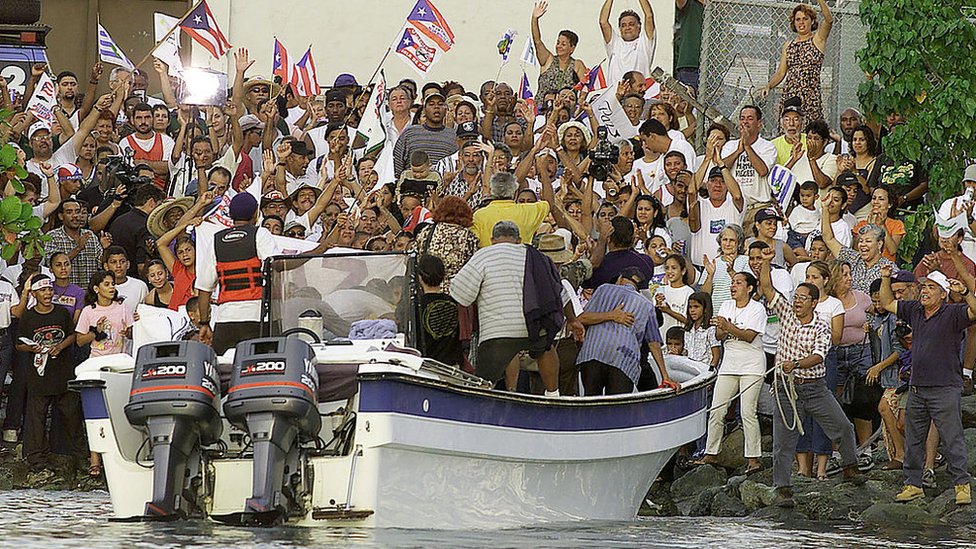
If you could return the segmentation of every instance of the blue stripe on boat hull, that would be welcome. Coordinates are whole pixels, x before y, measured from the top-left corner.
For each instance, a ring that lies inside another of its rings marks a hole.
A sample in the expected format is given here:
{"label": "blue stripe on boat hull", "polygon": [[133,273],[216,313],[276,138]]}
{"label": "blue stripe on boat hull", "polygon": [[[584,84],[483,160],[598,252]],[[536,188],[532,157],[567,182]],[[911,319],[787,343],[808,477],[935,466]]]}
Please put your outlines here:
{"label": "blue stripe on boat hull", "polygon": [[663,399],[616,403],[581,403],[569,406],[524,402],[388,379],[360,379],[359,410],[366,413],[396,413],[468,423],[534,430],[557,431],[587,431],[621,429],[666,423],[703,410],[707,405],[707,384],[678,395]]}
{"label": "blue stripe on boat hull", "polygon": [[104,395],[104,390],[101,386],[94,388],[85,388],[80,391],[83,410],[85,419],[87,420],[108,419],[109,417]]}

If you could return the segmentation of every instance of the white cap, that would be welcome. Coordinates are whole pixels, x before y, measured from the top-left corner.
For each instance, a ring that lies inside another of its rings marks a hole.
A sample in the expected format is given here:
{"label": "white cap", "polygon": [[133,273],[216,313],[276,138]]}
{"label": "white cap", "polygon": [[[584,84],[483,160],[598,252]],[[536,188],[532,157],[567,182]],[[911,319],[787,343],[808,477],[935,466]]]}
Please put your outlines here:
{"label": "white cap", "polygon": [[976,182],[976,164],[971,164],[965,169],[962,181],[972,181]]}
{"label": "white cap", "polygon": [[29,140],[37,131],[46,130],[50,132],[51,128],[49,124],[43,121],[38,121],[31,125],[28,132],[27,136]]}
{"label": "white cap", "polygon": [[933,282],[942,288],[945,292],[949,293],[949,281],[947,277],[942,272],[935,270],[937,271],[932,271],[924,278],[929,281]]}

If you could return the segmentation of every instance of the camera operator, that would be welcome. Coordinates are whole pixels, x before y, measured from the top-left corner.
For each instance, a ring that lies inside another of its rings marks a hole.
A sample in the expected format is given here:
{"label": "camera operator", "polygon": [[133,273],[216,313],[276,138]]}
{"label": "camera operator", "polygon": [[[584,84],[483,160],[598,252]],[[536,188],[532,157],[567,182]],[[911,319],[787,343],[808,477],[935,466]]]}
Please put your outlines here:
{"label": "camera operator", "polygon": [[132,192],[131,211],[118,216],[109,226],[109,231],[112,235],[113,243],[124,248],[127,256],[133,258],[126,275],[138,278],[143,278],[146,265],[155,254],[155,239],[147,228],[148,215],[165,197],[164,192],[154,185],[141,184]]}
{"label": "camera operator", "polygon": [[145,164],[140,164],[134,167],[130,166],[124,156],[110,156],[105,158],[104,179],[96,184],[94,183],[79,193],[92,200],[97,195],[100,202],[89,222],[89,228],[97,233],[105,229],[120,216],[128,212],[131,208],[128,199],[135,188],[143,184],[152,182],[153,173],[152,168]]}

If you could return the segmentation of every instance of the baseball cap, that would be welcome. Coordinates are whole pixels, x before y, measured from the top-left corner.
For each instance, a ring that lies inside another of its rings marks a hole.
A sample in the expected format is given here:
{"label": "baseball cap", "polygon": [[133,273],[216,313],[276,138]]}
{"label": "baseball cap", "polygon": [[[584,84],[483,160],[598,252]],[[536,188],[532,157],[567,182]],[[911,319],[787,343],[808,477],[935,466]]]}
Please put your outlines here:
{"label": "baseball cap", "polygon": [[76,165],[72,163],[67,163],[59,166],[58,167],[55,174],[58,181],[82,180],[84,177],[80,168]]}
{"label": "baseball cap", "polygon": [[795,96],[785,100],[783,108],[782,115],[789,113],[795,113],[799,115],[802,103],[802,101],[799,97]]}
{"label": "baseball cap", "polygon": [[477,137],[479,134],[477,127],[475,123],[470,121],[458,124],[456,130],[456,135],[458,138],[473,137]]}
{"label": "baseball cap", "polygon": [[230,203],[229,210],[230,217],[234,220],[250,220],[254,215],[259,207],[256,199],[251,193],[243,192],[234,196]]}
{"label": "baseball cap", "polygon": [[293,140],[290,144],[292,153],[301,156],[309,156],[310,152],[305,142],[297,140]]}
{"label": "baseball cap", "polygon": [[911,271],[903,270],[899,270],[894,273],[891,279],[891,282],[896,283],[916,283],[916,278]]}
{"label": "baseball cap", "polygon": [[340,73],[336,78],[334,82],[334,87],[338,87],[357,86],[359,85],[356,79],[353,75],[346,73]]}
{"label": "baseball cap", "polygon": [[723,168],[716,166],[710,169],[708,173],[708,179],[716,177],[723,178]]}
{"label": "baseball cap", "polygon": [[857,178],[855,174],[850,171],[845,171],[840,173],[837,177],[836,184],[842,186],[853,185],[858,184]]}
{"label": "baseball cap", "polygon": [[343,91],[336,89],[330,89],[325,95],[325,103],[336,102],[345,103],[346,99],[346,95]]}
{"label": "baseball cap", "polygon": [[756,223],[770,219],[782,220],[782,217],[776,209],[772,208],[763,208],[756,213],[755,218]]}
{"label": "baseball cap", "polygon": [[280,202],[284,203],[286,201],[286,197],[279,191],[275,190],[272,190],[262,196],[261,203],[261,208],[272,202]]}
{"label": "baseball cap", "polygon": [[947,277],[941,272],[936,270],[929,273],[924,279],[935,283],[943,289],[944,291],[949,292],[949,281]]}
{"label": "baseball cap", "polygon": [[38,121],[31,125],[28,131],[28,139],[32,138],[34,134],[38,131],[43,130],[51,131],[50,125],[43,121]]}
{"label": "baseball cap", "polygon": [[950,238],[968,226],[966,213],[963,212],[951,218],[943,218],[937,210],[935,213],[935,224],[939,236],[943,238]]}
{"label": "baseball cap", "polygon": [[439,92],[435,91],[434,91],[430,93],[424,98],[423,104],[425,105],[433,98],[440,98],[444,102],[445,98],[443,94]]}
{"label": "baseball cap", "polygon": [[239,123],[242,131],[243,132],[253,129],[263,130],[265,125],[256,115],[248,114],[243,116],[239,119]]}

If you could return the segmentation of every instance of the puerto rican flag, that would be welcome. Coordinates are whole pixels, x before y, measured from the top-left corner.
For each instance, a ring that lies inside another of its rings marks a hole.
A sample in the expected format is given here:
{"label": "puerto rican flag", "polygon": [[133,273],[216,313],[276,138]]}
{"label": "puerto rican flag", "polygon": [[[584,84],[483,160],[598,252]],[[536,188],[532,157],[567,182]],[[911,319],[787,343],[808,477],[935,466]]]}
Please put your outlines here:
{"label": "puerto rican flag", "polygon": [[519,98],[525,101],[528,108],[537,113],[537,107],[534,99],[534,95],[530,88],[529,82],[526,74],[524,71],[519,88]]}
{"label": "puerto rican flag", "polygon": [[454,45],[455,37],[449,25],[441,14],[429,0],[418,0],[407,18],[407,22],[435,43],[445,54]]}
{"label": "puerto rican flag", "polygon": [[307,97],[317,95],[321,93],[321,88],[317,80],[317,74],[310,46],[301,59],[295,64],[291,82],[293,89],[298,96]]}
{"label": "puerto rican flag", "polygon": [[601,64],[588,71],[583,81],[579,82],[574,88],[578,91],[583,89],[585,87],[588,93],[608,88],[607,83]]}
{"label": "puerto rican flag", "polygon": [[211,53],[214,57],[219,58],[231,49],[231,45],[219,28],[215,19],[205,0],[202,0],[196,7],[181,20],[180,25],[181,29]]}
{"label": "puerto rican flag", "polygon": [[272,75],[280,77],[282,86],[292,81],[294,76],[294,68],[290,61],[289,55],[286,49],[276,37],[274,42],[273,65]]}
{"label": "puerto rican flag", "polygon": [[419,31],[410,26],[406,26],[398,43],[395,52],[401,59],[415,70],[424,78],[427,72],[437,59],[438,51],[436,47],[425,42],[424,38]]}

